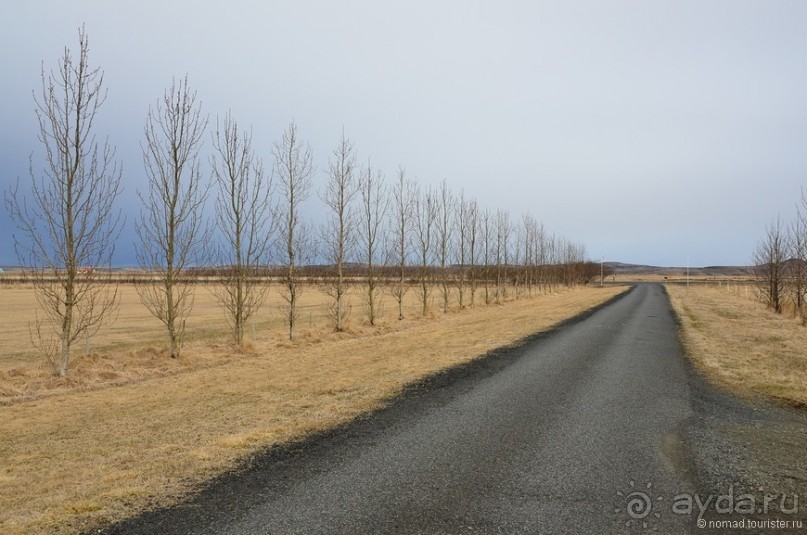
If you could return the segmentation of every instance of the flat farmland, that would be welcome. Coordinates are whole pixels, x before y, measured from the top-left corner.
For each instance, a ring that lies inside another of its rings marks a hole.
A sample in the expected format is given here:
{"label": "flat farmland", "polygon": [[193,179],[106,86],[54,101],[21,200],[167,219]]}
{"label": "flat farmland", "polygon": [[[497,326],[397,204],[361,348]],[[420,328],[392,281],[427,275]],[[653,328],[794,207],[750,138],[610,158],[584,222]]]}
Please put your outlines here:
{"label": "flat farmland", "polygon": [[[4,328],[0,332],[0,369],[29,365],[40,358],[32,345],[29,330],[36,321],[37,304],[32,286],[23,284],[0,285],[0,320]],[[114,352],[151,345],[158,346],[165,344],[166,334],[164,326],[143,306],[133,284],[119,285],[120,305],[116,321],[110,326],[106,326],[90,338],[90,352]],[[214,295],[214,286],[206,284],[198,284],[194,293],[194,308],[187,322],[186,340],[190,342],[227,337],[226,318]],[[247,339],[251,339],[253,333],[262,338],[284,335],[283,301],[277,285],[270,285],[266,303],[249,324]],[[299,332],[303,334],[326,326],[329,298],[321,287],[311,285],[304,290],[300,301]],[[351,308],[349,323],[354,326],[366,324],[366,308],[361,288],[356,286],[349,295],[348,302]],[[396,304],[390,295],[380,293],[380,312],[387,315],[396,313]],[[419,308],[414,301],[414,291],[407,296],[405,312],[409,315],[418,312]],[[75,343],[76,354],[86,353],[86,340],[82,339]]]}
{"label": "flat farmland", "polygon": [[[233,355],[226,315],[215,297],[215,287],[209,283],[195,286],[193,310],[187,321],[183,355],[180,359],[167,359],[167,336],[165,327],[143,306],[133,284],[123,284],[118,287],[120,303],[113,323],[74,343],[69,377],[61,379],[53,376],[51,364],[35,349],[30,333],[37,320],[37,303],[32,285],[15,283],[0,286],[0,321],[5,326],[0,333],[0,405],[17,398],[39,397],[69,390],[110,386],[219,364]],[[338,336],[345,337],[379,329],[398,329],[409,325],[409,320],[422,320],[422,307],[413,289],[405,297],[404,311],[407,321],[397,321],[397,303],[389,293],[379,291],[377,295],[377,319],[375,328],[369,324],[364,289],[361,285],[354,285],[346,298],[348,310],[345,332]],[[278,285],[270,285],[265,304],[248,323],[244,350],[249,354],[259,342],[284,347],[289,345],[283,298]],[[329,309],[332,299],[321,286],[307,285],[299,300],[295,337],[302,341],[319,341],[331,335],[333,322]],[[427,317],[434,317],[441,308],[442,298],[435,287],[430,300],[431,306]],[[457,309],[457,290],[451,289],[452,313]],[[484,293],[477,292],[475,304],[484,304]]]}

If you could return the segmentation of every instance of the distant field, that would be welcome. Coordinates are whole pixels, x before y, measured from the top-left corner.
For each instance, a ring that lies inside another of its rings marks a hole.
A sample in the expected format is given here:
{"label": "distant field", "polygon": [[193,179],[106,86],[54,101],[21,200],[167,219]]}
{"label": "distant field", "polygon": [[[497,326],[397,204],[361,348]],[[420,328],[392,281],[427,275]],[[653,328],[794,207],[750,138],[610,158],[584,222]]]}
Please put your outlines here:
{"label": "distant field", "polygon": [[607,271],[615,275],[618,280],[646,280],[650,281],[665,280],[686,280],[688,276],[690,280],[703,281],[709,280],[713,281],[720,280],[750,280],[753,276],[753,266],[713,266],[701,267],[691,266],[687,268],[686,266],[668,267],[630,264],[615,262],[607,262],[603,265]]}
{"label": "distant field", "polygon": [[723,386],[742,395],[771,397],[790,404],[807,407],[807,329],[791,316],[775,314],[756,300],[753,285],[722,283],[717,285],[669,285],[668,289],[673,306],[682,322],[683,338],[687,352],[697,367],[710,379]]}
{"label": "distant field", "polygon": [[[90,339],[91,352],[118,351],[144,345],[160,345],[164,343],[165,331],[163,325],[141,304],[133,285],[120,285],[121,300],[118,318],[111,327],[105,327],[95,336]],[[0,334],[0,369],[28,364],[38,357],[30,341],[29,324],[36,320],[36,303],[31,286],[0,286],[0,300],[4,305],[0,310],[0,321],[6,327]],[[205,338],[214,338],[225,334],[224,315],[215,300],[210,287],[200,284],[195,293],[195,302],[192,314],[188,320],[187,329],[189,341]],[[267,304],[256,318],[256,326],[263,334],[268,330],[280,330],[280,314],[276,307],[280,304],[280,295],[272,289]],[[315,306],[323,303],[320,291],[311,291],[303,294],[304,326],[315,319],[321,321],[322,310]],[[82,341],[77,344],[78,354],[84,353],[86,343]]]}
{"label": "distant field", "polygon": [[658,273],[619,274],[606,278],[606,282],[610,281],[619,283],[640,282],[653,282],[686,283],[688,279],[691,284],[702,284],[706,283],[717,284],[722,282],[753,283],[753,278],[747,275],[719,274],[721,275],[691,275],[688,277],[679,273],[675,273],[665,274],[663,271]]}
{"label": "distant field", "polygon": [[[28,399],[76,389],[84,390],[126,383],[215,365],[232,352],[225,315],[213,294],[214,285],[201,284],[196,287],[194,309],[187,322],[185,350],[181,359],[166,358],[166,329],[141,303],[133,285],[125,284],[119,286],[121,300],[117,318],[113,325],[104,327],[88,340],[75,342],[69,376],[63,380],[54,376],[51,365],[35,349],[31,341],[29,327],[36,319],[36,302],[31,285],[13,284],[0,286],[0,321],[5,327],[0,333],[0,405],[18,399]],[[265,305],[249,323],[246,336],[247,350],[259,343],[289,344],[279,285],[270,287]],[[304,288],[300,302],[296,336],[305,341],[318,340],[329,333],[333,324],[328,309],[332,300],[320,286],[309,285]],[[370,329],[362,285],[353,285],[347,296],[349,314],[346,323],[346,334],[359,333]],[[378,291],[378,326],[400,327],[397,317],[397,303],[389,293]],[[422,307],[414,291],[410,290],[405,298],[405,315],[410,318],[421,318]],[[435,286],[431,299],[431,314],[442,310],[442,296]],[[451,309],[458,307],[457,290],[451,289]],[[479,290],[476,295],[477,304],[484,302],[484,294]]]}
{"label": "distant field", "polygon": [[[353,332],[335,335],[323,326],[307,328],[300,340],[292,344],[270,330],[260,331],[248,354],[233,353],[222,340],[205,336],[204,327],[221,321],[211,302],[199,309],[208,311],[209,318],[199,318],[193,327],[199,339],[187,345],[183,357],[174,361],[197,368],[172,369],[172,360],[149,346],[139,347],[122,333],[98,341],[113,348],[118,335],[123,338],[126,350],[77,358],[71,377],[42,385],[29,376],[30,395],[40,386],[49,395],[30,401],[15,401],[0,410],[0,533],[11,534],[80,532],[150,507],[172,504],[205,480],[232,468],[249,454],[344,422],[379,406],[409,383],[545,329],[625,291],[626,287],[586,287],[540,296],[400,322],[390,318],[379,328],[363,327],[355,314]],[[139,360],[144,368],[165,376],[129,376],[128,365]],[[133,334],[141,333],[137,318],[146,319],[140,311],[122,322]],[[119,379],[129,384],[107,389],[103,373],[109,373],[110,385]],[[160,338],[152,327],[142,326],[143,336]],[[18,372],[3,371],[7,381],[19,380]],[[33,357],[26,352],[13,358],[19,363]]]}
{"label": "distant field", "polygon": [[[117,352],[148,346],[163,346],[166,340],[165,328],[141,303],[133,285],[119,285],[121,300],[117,319],[112,326],[102,328],[100,332],[89,340],[91,353]],[[29,326],[36,320],[36,302],[31,285],[0,285],[0,324],[4,326],[0,333],[0,370],[27,365],[42,360],[31,345]],[[225,338],[228,334],[224,313],[214,298],[212,285],[201,284],[196,287],[193,311],[187,322],[187,342]],[[271,285],[266,303],[248,326],[247,340],[251,340],[253,332],[258,339],[284,337],[285,329],[279,285]],[[309,286],[304,289],[300,303],[299,330],[300,335],[323,328],[328,324],[327,309],[330,299],[319,286]],[[367,324],[367,309],[363,297],[364,288],[358,285],[351,288],[347,298],[350,309],[347,326],[357,328]],[[397,320],[397,304],[389,293],[379,292],[379,310],[381,322],[390,317]],[[405,314],[418,316],[421,309],[414,292],[410,291],[405,300]],[[86,342],[82,340],[75,345],[77,356],[86,353]],[[432,298],[435,308],[441,304],[441,297],[435,288]],[[456,307],[456,290],[452,290],[452,307]],[[477,291],[477,301],[482,297]]]}

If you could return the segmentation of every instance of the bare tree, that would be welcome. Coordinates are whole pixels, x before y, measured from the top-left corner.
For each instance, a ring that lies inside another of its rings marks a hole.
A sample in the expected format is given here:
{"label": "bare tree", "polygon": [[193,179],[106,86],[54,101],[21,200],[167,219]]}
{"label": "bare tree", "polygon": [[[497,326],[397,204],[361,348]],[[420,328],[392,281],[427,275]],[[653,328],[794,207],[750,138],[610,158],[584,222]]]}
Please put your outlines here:
{"label": "bare tree", "polygon": [[344,331],[344,321],[348,311],[344,300],[350,286],[344,272],[344,267],[355,246],[355,214],[351,204],[359,190],[355,175],[355,152],[352,142],[346,137],[343,130],[338,146],[333,152],[329,167],[329,174],[325,189],[322,195],[322,199],[329,211],[329,218],[322,230],[322,242],[335,271],[335,276],[326,287],[326,291],[334,300],[332,310],[336,332]]}
{"label": "bare tree", "polygon": [[398,177],[393,187],[392,194],[392,207],[391,238],[390,257],[394,258],[396,265],[396,279],[391,288],[391,292],[398,306],[398,320],[404,320],[404,310],[403,301],[408,288],[406,281],[406,266],[409,253],[409,234],[412,224],[413,209],[417,194],[415,184],[406,178],[404,167],[399,167]]}
{"label": "bare tree", "polygon": [[807,190],[802,190],[801,200],[797,205],[796,216],[790,227],[790,257],[788,275],[790,282],[790,291],[796,314],[807,324],[807,305],[805,301],[807,290]]}
{"label": "bare tree", "polygon": [[225,269],[223,285],[214,287],[214,294],[225,312],[232,329],[233,340],[236,346],[242,346],[245,328],[249,321],[265,302],[269,285],[259,279],[259,270],[267,263],[274,224],[270,201],[271,178],[265,175],[262,163],[254,154],[251,132],[242,132],[229,112],[213,134],[213,145],[215,152],[211,160],[213,176],[218,187],[215,208],[221,242],[216,255],[220,265]]}
{"label": "bare tree", "polygon": [[389,202],[383,176],[380,171],[374,171],[368,161],[368,167],[364,170],[360,183],[361,205],[361,238],[366,266],[366,299],[370,324],[375,326],[377,314],[377,297],[378,277],[377,270],[380,263],[379,254],[379,247],[383,232],[382,226],[385,220]]}
{"label": "bare tree", "polygon": [[464,191],[461,190],[459,199],[456,204],[454,225],[456,230],[456,257],[459,268],[456,279],[456,284],[458,291],[458,304],[460,309],[464,309],[465,283],[465,276],[467,267],[469,250],[469,235],[470,231],[469,222],[469,203],[465,196]]}
{"label": "bare tree", "polygon": [[513,260],[513,247],[512,240],[514,231],[514,227],[510,218],[510,213],[505,210],[500,210],[501,222],[502,224],[500,230],[502,234],[502,279],[503,285],[502,297],[505,301],[508,297],[508,286],[510,279],[510,265]]}
{"label": "bare tree", "polygon": [[777,217],[766,229],[765,237],[759,243],[753,255],[754,269],[759,289],[764,298],[767,305],[777,313],[781,313],[783,304],[783,290],[785,279],[785,266],[787,246],[787,239],[781,219]]}
{"label": "bare tree", "polygon": [[311,180],[314,169],[311,149],[308,144],[303,144],[298,137],[296,124],[292,122],[285,131],[280,141],[276,142],[273,147],[274,165],[281,200],[278,209],[279,235],[279,255],[284,264],[282,296],[286,303],[286,322],[288,326],[289,339],[293,340],[298,311],[299,299],[303,291],[300,265],[303,255],[313,253],[313,247],[310,230],[300,217],[300,205],[310,196]]}
{"label": "bare tree", "polygon": [[511,276],[513,283],[513,295],[515,300],[519,300],[521,296],[521,286],[526,282],[526,273],[525,269],[526,261],[523,254],[525,250],[524,245],[526,238],[525,227],[521,226],[513,226],[514,237],[514,241],[512,249],[512,254],[511,263],[513,267]]}
{"label": "bare tree", "polygon": [[121,213],[113,208],[120,191],[121,169],[114,160],[115,150],[107,141],[99,145],[94,136],[94,121],[106,98],[102,70],[90,67],[88,39],[83,26],[79,31],[79,49],[77,59],[66,47],[57,71],[46,74],[43,66],[41,73],[41,95],[34,95],[39,126],[39,139],[45,148],[46,164],[40,176],[35,176],[32,156],[30,167],[30,202],[19,190],[19,180],[14,189],[6,192],[5,205],[22,234],[14,236],[15,250],[26,275],[33,283],[39,308],[31,336],[35,345],[51,362],[59,376],[67,376],[72,344],[81,337],[93,335],[103,324],[114,322],[117,303],[117,288],[109,284],[96,268],[110,265],[116,239],[121,229]]}
{"label": "bare tree", "polygon": [[556,269],[555,268],[558,262],[557,253],[558,249],[557,244],[558,244],[557,239],[554,233],[548,235],[544,234],[544,243],[545,291],[551,294],[554,290],[555,285],[557,281]]}
{"label": "bare tree", "polygon": [[535,230],[536,234],[535,241],[535,248],[536,280],[539,292],[546,293],[547,275],[548,238],[544,228],[543,223],[536,222],[536,226]]}
{"label": "bare tree", "polygon": [[495,253],[496,267],[495,271],[496,275],[496,285],[495,296],[497,301],[503,300],[507,300],[508,269],[511,250],[510,243],[513,228],[510,219],[509,213],[505,210],[499,209],[497,212],[496,222]]}
{"label": "bare tree", "polygon": [[521,232],[523,233],[521,243],[523,250],[523,257],[524,284],[526,292],[528,296],[532,296],[534,277],[536,228],[537,224],[531,214],[525,213],[522,217],[522,223]]}
{"label": "bare tree", "polygon": [[202,115],[196,92],[191,90],[186,77],[178,81],[174,80],[155,107],[150,107],[145,128],[145,139],[142,148],[145,169],[148,180],[148,192],[139,194],[143,207],[135,228],[140,242],[136,253],[140,267],[152,273],[151,280],[138,284],[137,288],[141,301],[154,316],[164,324],[167,330],[172,358],[179,357],[184,336],[186,323],[193,307],[193,287],[188,269],[201,263],[209,235],[203,215],[203,210],[209,185],[204,179],[201,171],[199,154],[208,120]]}
{"label": "bare tree", "polygon": [[441,292],[443,299],[443,313],[447,312],[449,308],[450,297],[449,274],[449,261],[453,245],[456,201],[448,186],[445,178],[441,183],[437,193],[437,214],[435,227],[437,243],[437,250],[440,273]]}
{"label": "bare tree", "polygon": [[432,291],[432,280],[436,218],[438,217],[438,201],[434,193],[430,188],[423,191],[418,191],[415,197],[413,225],[419,264],[418,279],[418,292],[421,302],[424,317],[428,312],[429,299]]}
{"label": "bare tree", "polygon": [[581,284],[586,280],[586,261],[586,253],[585,248],[582,244],[576,243],[570,240],[564,240],[565,246],[563,262],[564,278],[564,284],[569,287]]}
{"label": "bare tree", "polygon": [[492,216],[489,209],[485,208],[480,219],[480,231],[482,242],[483,278],[485,304],[490,304],[492,300],[490,288],[491,268],[491,263],[494,257],[495,246],[494,225]]}
{"label": "bare tree", "polygon": [[467,257],[470,297],[470,304],[473,308],[475,304],[475,297],[477,289],[479,245],[479,208],[478,204],[475,200],[471,200],[466,205],[466,229],[467,247],[468,253]]}
{"label": "bare tree", "polygon": [[569,286],[570,274],[569,265],[571,261],[571,245],[565,237],[561,236],[558,239],[558,259],[559,281],[565,286]]}

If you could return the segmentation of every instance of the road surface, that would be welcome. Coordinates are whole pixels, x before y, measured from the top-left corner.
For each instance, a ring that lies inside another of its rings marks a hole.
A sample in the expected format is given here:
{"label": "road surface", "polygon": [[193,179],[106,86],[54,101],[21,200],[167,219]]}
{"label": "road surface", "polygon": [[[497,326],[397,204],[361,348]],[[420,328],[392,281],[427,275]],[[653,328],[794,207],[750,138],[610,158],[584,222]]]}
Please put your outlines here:
{"label": "road surface", "polygon": [[[766,492],[805,491],[803,455],[807,422],[800,414],[775,407],[748,405],[705,385],[689,367],[678,341],[676,323],[662,285],[647,284],[584,318],[435,379],[409,391],[389,407],[353,424],[256,459],[250,469],[221,478],[188,504],[140,516],[110,529],[108,533],[246,534],[391,533],[455,534],[700,532],[698,521],[775,518],[772,512],[739,515],[716,512],[714,500],[699,514],[699,501],[691,500],[691,512],[686,511],[687,498],[723,497],[764,481]],[[767,452],[768,467],[762,466],[756,450],[747,450],[749,429],[760,429],[786,445]],[[780,477],[781,462],[802,463],[793,469],[795,479]]]}

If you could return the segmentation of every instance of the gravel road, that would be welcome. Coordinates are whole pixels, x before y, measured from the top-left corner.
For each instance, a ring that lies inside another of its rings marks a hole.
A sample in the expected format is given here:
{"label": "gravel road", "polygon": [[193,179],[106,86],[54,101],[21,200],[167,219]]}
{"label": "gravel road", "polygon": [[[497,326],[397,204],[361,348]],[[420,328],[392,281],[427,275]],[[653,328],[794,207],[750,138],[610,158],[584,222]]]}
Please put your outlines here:
{"label": "gravel road", "polygon": [[[252,460],[246,469],[218,479],[186,505],[145,514],[109,529],[105,533],[222,534],[413,533],[433,534],[590,533],[730,533],[741,528],[720,522],[796,521],[805,517],[802,503],[793,514],[793,498],[802,491],[807,502],[807,466],[803,460],[807,445],[807,419],[802,412],[735,398],[708,385],[692,370],[681,350],[675,321],[662,285],[644,284],[606,306],[558,328],[412,387],[388,407],[346,426],[293,445],[272,450]],[[762,511],[763,495],[775,496]],[[768,532],[763,523],[759,529],[745,532]],[[769,532],[781,532],[780,523]]]}

